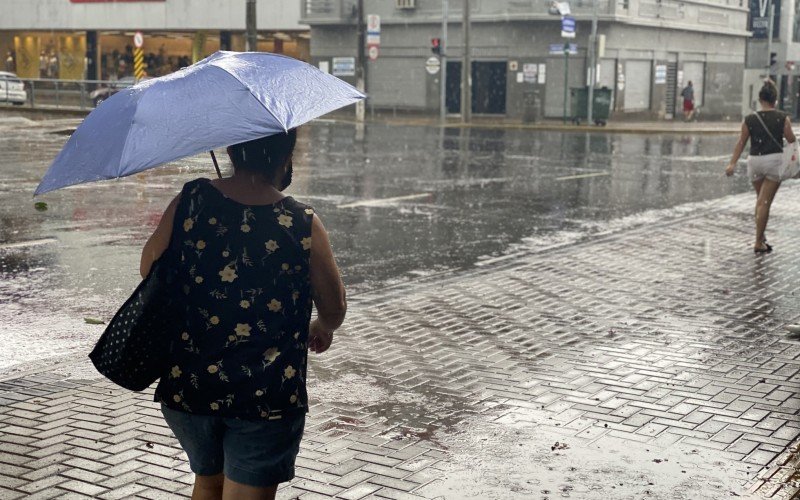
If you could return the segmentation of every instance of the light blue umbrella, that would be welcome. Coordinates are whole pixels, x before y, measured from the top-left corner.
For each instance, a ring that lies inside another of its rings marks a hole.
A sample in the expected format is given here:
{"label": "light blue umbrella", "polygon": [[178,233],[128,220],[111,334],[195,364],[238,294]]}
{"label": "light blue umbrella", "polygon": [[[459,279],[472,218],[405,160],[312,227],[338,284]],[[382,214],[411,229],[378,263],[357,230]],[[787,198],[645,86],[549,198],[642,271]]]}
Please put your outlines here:
{"label": "light blue umbrella", "polygon": [[75,184],[130,175],[173,160],[292,129],[336,109],[352,104],[365,97],[351,85],[304,62],[276,54],[251,52],[243,53],[223,51],[170,75],[145,81],[115,94],[90,113],[73,134],[49,168],[36,190],[35,195]]}

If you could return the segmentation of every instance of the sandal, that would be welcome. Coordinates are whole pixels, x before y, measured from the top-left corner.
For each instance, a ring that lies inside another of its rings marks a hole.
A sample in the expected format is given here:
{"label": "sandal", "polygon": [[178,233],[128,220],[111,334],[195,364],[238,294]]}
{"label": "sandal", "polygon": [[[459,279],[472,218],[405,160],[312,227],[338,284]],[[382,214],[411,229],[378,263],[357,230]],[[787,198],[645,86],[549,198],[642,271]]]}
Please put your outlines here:
{"label": "sandal", "polygon": [[761,254],[768,253],[772,252],[773,248],[769,245],[765,244],[766,248],[754,248],[754,253],[757,254]]}

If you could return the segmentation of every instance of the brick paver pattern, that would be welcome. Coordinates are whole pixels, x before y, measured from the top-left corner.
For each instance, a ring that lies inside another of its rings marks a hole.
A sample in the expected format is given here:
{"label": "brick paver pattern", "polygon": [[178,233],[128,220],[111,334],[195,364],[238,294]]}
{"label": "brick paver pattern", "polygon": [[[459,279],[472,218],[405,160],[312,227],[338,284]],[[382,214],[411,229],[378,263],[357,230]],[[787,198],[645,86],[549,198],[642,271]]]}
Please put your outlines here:
{"label": "brick paver pattern", "polygon": [[[679,444],[718,450],[720,456],[760,471],[757,481],[742,477],[742,488],[779,499],[792,496],[790,477],[797,460],[788,453],[800,435],[800,342],[787,337],[782,327],[798,319],[800,230],[794,214],[800,213],[800,189],[786,185],[778,195],[769,231],[776,253],[754,258],[750,245],[753,195],[732,196],[710,209],[554,250],[535,252],[473,269],[351,298],[349,317],[330,351],[312,361],[312,407],[294,481],[281,488],[279,498],[432,498],[451,452],[430,436],[461,419],[523,418],[549,425],[559,421],[560,432],[597,440],[606,435],[665,448]],[[94,497],[99,498],[164,498],[188,496],[193,479],[184,456],[151,400],[151,392],[135,395],[101,379],[82,381],[41,373],[0,383],[0,498]]]}

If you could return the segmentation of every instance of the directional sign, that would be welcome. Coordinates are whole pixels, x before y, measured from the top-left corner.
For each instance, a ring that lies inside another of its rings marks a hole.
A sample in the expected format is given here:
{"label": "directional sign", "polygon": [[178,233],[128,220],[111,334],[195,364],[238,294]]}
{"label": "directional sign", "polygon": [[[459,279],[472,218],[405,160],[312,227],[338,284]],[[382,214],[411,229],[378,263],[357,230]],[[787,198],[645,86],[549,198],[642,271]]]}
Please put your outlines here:
{"label": "directional sign", "polygon": [[574,17],[566,15],[562,17],[562,21],[561,36],[564,38],[575,38],[576,34],[576,23]]}

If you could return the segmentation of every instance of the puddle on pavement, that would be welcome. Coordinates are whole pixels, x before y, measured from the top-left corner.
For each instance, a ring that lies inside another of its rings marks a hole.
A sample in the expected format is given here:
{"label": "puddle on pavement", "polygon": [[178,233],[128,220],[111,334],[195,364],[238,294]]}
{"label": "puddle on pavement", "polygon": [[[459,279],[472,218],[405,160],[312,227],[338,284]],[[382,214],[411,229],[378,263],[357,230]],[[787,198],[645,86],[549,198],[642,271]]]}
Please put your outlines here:
{"label": "puddle on pavement", "polygon": [[[552,500],[562,498],[574,498],[583,500],[634,499],[674,500],[717,499],[743,495],[742,486],[746,481],[747,466],[720,459],[718,451],[680,446],[647,445],[606,435],[594,442],[553,432],[535,422],[519,421],[513,425],[476,419],[461,422],[461,429],[454,433],[436,433],[449,456],[443,479],[426,487],[423,493],[430,498],[441,497],[447,499],[531,499]],[[760,468],[753,466],[752,475]]]}

